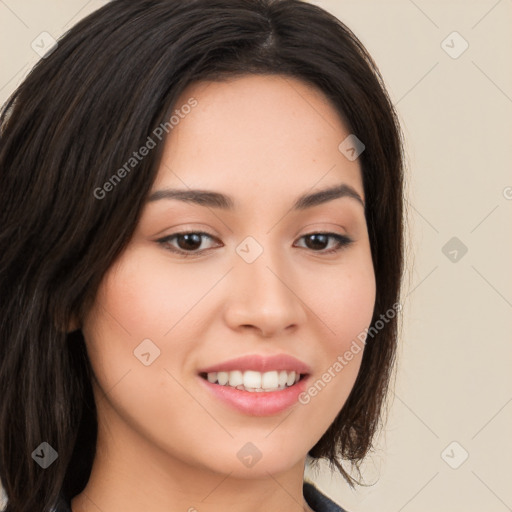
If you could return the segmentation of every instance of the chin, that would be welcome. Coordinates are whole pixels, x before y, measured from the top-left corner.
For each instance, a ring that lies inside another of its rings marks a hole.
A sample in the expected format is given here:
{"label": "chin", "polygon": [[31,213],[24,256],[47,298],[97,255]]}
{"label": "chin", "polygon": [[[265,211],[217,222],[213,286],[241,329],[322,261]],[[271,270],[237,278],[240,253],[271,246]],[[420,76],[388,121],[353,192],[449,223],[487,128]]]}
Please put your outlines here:
{"label": "chin", "polygon": [[266,479],[271,475],[275,475],[289,471],[298,464],[303,464],[305,458],[307,453],[307,448],[302,446],[297,446],[294,450],[290,448],[286,450],[274,443],[269,443],[267,438],[267,442],[249,441],[240,442],[232,440],[227,450],[223,453],[217,453],[211,457],[217,457],[218,461],[215,465],[215,471],[225,474],[230,474],[231,477],[243,479]]}

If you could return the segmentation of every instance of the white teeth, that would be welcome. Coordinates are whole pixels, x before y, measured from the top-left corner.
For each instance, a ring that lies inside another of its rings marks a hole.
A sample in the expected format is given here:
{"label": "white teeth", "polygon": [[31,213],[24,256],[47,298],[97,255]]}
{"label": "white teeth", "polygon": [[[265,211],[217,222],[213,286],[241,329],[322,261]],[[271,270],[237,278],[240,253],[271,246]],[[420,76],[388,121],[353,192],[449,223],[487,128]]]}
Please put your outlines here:
{"label": "white teeth", "polygon": [[288,373],[287,382],[287,386],[290,386],[294,384],[295,382],[295,378],[296,374],[295,371],[290,371],[292,372]]}
{"label": "white teeth", "polygon": [[227,385],[236,389],[254,392],[258,392],[282,390],[293,385],[300,380],[300,374],[293,371],[271,371],[262,373],[255,371],[245,371],[236,370],[228,372],[211,372],[207,374],[207,380],[211,383],[217,383],[220,385]]}
{"label": "white teeth", "polygon": [[252,388],[256,389],[261,387],[262,375],[260,372],[250,371],[246,371],[243,375],[243,384],[245,388]]}
{"label": "white teeth", "polygon": [[227,384],[229,379],[229,375],[228,372],[218,372],[217,375],[217,379],[219,384],[221,385],[225,385]]}
{"label": "white teeth", "polygon": [[230,372],[229,373],[229,386],[234,387],[236,387],[243,384],[244,381],[242,372],[240,371],[232,371]]}
{"label": "white teeth", "polygon": [[261,384],[261,388],[268,390],[274,390],[278,388],[278,372],[276,371],[269,371],[271,372],[267,372],[262,375]]}

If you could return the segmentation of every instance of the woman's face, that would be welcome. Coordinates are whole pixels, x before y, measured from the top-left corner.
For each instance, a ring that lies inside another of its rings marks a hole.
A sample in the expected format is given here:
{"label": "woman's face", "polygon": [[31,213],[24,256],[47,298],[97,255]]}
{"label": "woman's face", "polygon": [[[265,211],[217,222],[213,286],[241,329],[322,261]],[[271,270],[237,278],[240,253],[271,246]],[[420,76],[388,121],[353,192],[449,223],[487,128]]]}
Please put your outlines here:
{"label": "woman's face", "polygon": [[[298,465],[340,412],[356,379],[363,351],[353,350],[353,341],[370,325],[375,299],[375,281],[363,204],[364,196],[359,161],[345,156],[338,146],[350,134],[321,92],[297,80],[280,76],[248,76],[224,82],[197,83],[189,86],[175,106],[179,113],[167,138],[161,166],[132,241],[104,277],[93,307],[82,326],[91,362],[99,387],[95,387],[100,429],[99,441],[107,444],[110,453],[123,453],[127,460],[159,453],[156,459],[169,467],[192,467],[246,478],[273,475]],[[342,193],[321,196],[295,204],[301,197],[339,186]],[[199,197],[172,196],[170,189],[188,194],[198,189],[211,195]],[[343,357],[350,350],[353,358]]]}

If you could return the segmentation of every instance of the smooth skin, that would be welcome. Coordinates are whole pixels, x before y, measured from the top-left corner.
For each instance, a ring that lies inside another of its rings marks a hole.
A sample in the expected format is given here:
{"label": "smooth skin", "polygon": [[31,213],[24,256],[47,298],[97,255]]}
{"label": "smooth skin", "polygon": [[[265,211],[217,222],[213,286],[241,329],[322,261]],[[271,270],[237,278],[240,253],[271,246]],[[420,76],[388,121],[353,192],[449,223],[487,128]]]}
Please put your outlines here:
{"label": "smooth skin", "polygon": [[[363,351],[359,352],[306,406],[299,403],[273,416],[243,415],[205,389],[197,370],[243,355],[290,354],[311,366],[310,383],[314,383],[370,324],[375,301],[375,279],[363,204],[351,196],[340,197],[297,212],[291,209],[297,197],[344,183],[352,188],[364,199],[360,163],[346,158],[337,147],[349,134],[336,111],[319,90],[296,79],[277,75],[252,75],[221,82],[202,82],[189,85],[177,103],[177,108],[193,96],[199,103],[169,133],[159,171],[151,192],[168,188],[210,190],[232,196],[233,211],[166,198],[147,203],[130,244],[104,276],[93,307],[81,326],[96,380],[93,384],[98,413],[98,447],[89,482],[83,492],[72,500],[72,512],[179,512],[270,512],[310,510],[301,494],[306,454],[328,428],[344,404],[355,382]],[[250,235],[264,251],[253,263],[247,263],[235,249]],[[151,339],[161,354],[147,367],[133,353],[144,339]],[[250,441],[263,456],[252,468],[242,464],[236,453]],[[306,235],[324,232],[344,235],[353,241],[333,254],[325,252],[338,246],[335,238],[328,237],[316,242]],[[164,237],[188,231],[208,233],[195,244],[180,237],[161,242]],[[171,249],[193,253],[184,258]]]}

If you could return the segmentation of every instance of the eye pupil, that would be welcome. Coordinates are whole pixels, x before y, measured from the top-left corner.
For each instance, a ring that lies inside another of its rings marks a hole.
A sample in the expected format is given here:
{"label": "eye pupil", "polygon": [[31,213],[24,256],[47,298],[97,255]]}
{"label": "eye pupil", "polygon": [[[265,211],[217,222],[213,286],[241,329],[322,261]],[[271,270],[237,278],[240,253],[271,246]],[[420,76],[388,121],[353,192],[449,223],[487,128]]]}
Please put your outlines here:
{"label": "eye pupil", "polygon": [[[179,247],[186,250],[194,250],[200,247],[202,239],[200,234],[194,233],[189,233],[187,234],[182,234],[177,237]],[[186,244],[184,245],[179,243],[180,240],[185,240]]]}
{"label": "eye pupil", "polygon": [[[308,248],[315,249],[324,249],[328,242],[329,237],[327,235],[323,234],[312,234],[306,237],[306,244]],[[308,241],[312,241],[314,243],[310,244],[309,245]],[[320,242],[320,244],[317,243]]]}

